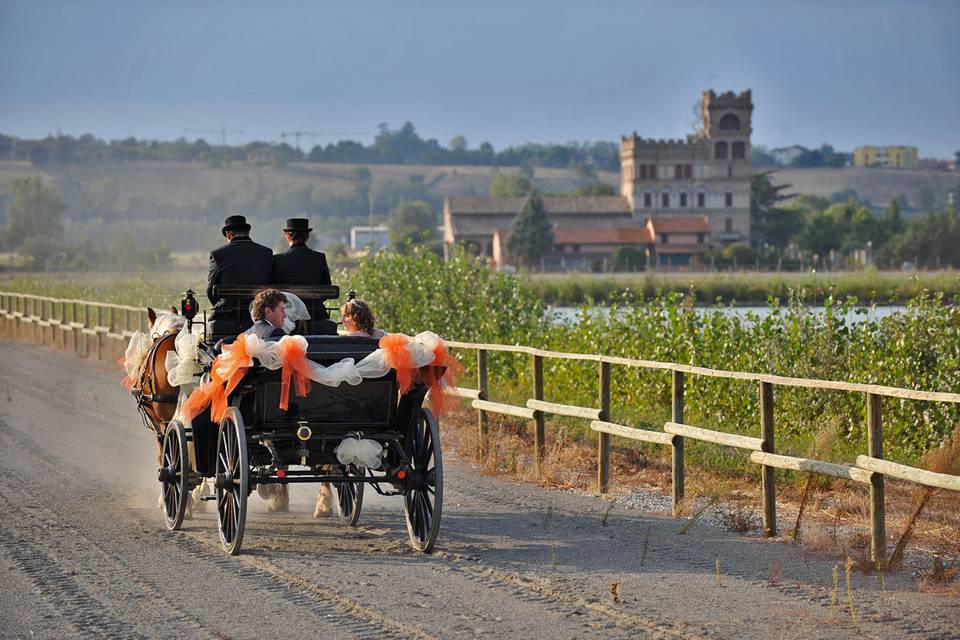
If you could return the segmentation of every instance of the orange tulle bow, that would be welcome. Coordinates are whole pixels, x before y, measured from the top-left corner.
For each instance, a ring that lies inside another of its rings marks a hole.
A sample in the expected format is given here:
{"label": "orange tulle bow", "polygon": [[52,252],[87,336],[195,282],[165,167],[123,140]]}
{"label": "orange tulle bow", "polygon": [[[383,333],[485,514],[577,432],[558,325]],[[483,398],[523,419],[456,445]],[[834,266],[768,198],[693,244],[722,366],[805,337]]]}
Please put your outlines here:
{"label": "orange tulle bow", "polygon": [[[401,394],[407,393],[416,383],[426,383],[430,388],[430,407],[438,415],[451,409],[454,402],[459,398],[453,381],[463,372],[463,367],[457,359],[449,353],[443,340],[440,340],[434,350],[434,359],[431,364],[422,368],[416,368],[409,346],[412,337],[399,333],[385,335],[380,341],[379,345],[385,352],[387,362],[395,371],[399,389]],[[441,374],[438,367],[444,367],[445,371]]]}
{"label": "orange tulle bow", "polygon": [[289,339],[282,339],[276,344],[282,363],[282,383],[279,408],[284,411],[288,410],[291,384],[291,378],[297,397],[306,397],[310,389],[311,383],[309,376],[310,369],[304,345],[301,340]]}
{"label": "orange tulle bow", "polygon": [[232,345],[224,345],[222,354],[216,358],[212,364],[209,381],[201,385],[191,393],[181,412],[190,421],[210,404],[212,408],[211,417],[213,421],[218,422],[222,419],[226,411],[229,396],[239,383],[252,363],[246,349],[245,336],[241,335]]}
{"label": "orange tulle bow", "polygon": [[[449,353],[445,343],[441,338],[434,350],[434,360],[431,366],[427,367],[426,381],[430,388],[430,394],[429,398],[431,410],[438,416],[452,409],[456,403],[461,403],[461,398],[456,392],[455,382],[464,371],[464,367],[456,357]],[[438,375],[441,366],[446,370]]]}
{"label": "orange tulle bow", "polygon": [[[122,384],[127,391],[129,391],[134,387],[135,381],[131,375],[127,374],[122,380]],[[126,357],[120,357],[117,362],[124,371],[126,368]]]}
{"label": "orange tulle bow", "polygon": [[405,395],[417,381],[419,370],[415,368],[413,357],[408,348],[411,337],[401,333],[391,333],[382,337],[378,346],[385,351],[387,364],[395,370],[400,393]]}

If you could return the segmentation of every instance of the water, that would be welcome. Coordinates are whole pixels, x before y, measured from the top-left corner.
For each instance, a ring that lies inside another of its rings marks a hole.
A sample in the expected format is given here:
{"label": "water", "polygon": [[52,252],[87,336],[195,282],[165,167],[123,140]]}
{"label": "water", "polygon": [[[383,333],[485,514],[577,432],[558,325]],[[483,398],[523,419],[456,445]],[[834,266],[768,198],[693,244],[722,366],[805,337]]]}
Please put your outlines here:
{"label": "water", "polygon": [[[845,319],[848,324],[855,324],[865,321],[874,321],[906,311],[906,305],[879,305],[875,307],[855,308],[846,314]],[[756,317],[762,319],[770,315],[771,309],[767,306],[726,306],[724,307],[694,307],[693,312],[702,315],[708,312],[712,313],[718,311],[729,317],[738,317],[746,321],[748,314],[752,314]],[[576,320],[579,310],[575,307],[565,306],[549,307],[548,312],[557,324],[571,323]],[[595,307],[593,311],[596,315],[606,315],[608,307]],[[825,312],[825,306],[813,306],[808,309],[821,314]]]}

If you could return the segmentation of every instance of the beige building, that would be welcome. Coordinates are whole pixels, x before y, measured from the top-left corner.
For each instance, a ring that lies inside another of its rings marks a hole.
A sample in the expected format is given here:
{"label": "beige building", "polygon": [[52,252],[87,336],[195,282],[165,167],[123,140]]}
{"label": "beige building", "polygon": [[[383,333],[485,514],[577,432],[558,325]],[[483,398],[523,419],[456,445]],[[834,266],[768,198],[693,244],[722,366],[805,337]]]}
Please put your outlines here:
{"label": "beige building", "polygon": [[855,148],[854,155],[854,166],[865,167],[888,167],[915,170],[919,168],[918,149],[914,146],[891,145],[889,146],[863,146]]}
{"label": "beige building", "polygon": [[700,132],[683,140],[656,140],[639,137],[636,133],[621,139],[621,193],[627,198],[636,217],[642,218],[664,216],[706,216],[711,224],[711,244],[718,245],[750,241],[750,195],[753,172],[751,163],[752,101],[750,89],[738,94],[730,92],[718,95],[710,89],[704,92],[701,105],[702,127]]}

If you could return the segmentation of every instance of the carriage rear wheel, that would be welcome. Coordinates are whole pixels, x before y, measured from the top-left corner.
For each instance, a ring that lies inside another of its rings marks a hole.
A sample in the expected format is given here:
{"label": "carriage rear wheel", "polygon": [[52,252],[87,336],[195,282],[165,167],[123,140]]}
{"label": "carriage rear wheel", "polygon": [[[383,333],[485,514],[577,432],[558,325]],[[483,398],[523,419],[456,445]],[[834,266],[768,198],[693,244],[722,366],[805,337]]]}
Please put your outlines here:
{"label": "carriage rear wheel", "polygon": [[[355,526],[360,516],[364,490],[364,483],[360,481],[348,481],[346,482],[336,482],[332,483],[336,491],[338,500],[338,514],[340,521],[350,526]],[[348,465],[345,469],[345,475],[363,477],[364,471],[353,465]]]}
{"label": "carriage rear wheel", "polygon": [[219,425],[215,482],[219,535],[223,549],[231,555],[235,555],[239,553],[244,533],[249,481],[249,472],[245,431],[242,419],[236,408],[230,407]]}
{"label": "carriage rear wheel", "polygon": [[411,432],[411,474],[410,485],[404,497],[404,504],[408,533],[411,544],[416,550],[426,553],[432,550],[439,532],[442,506],[443,480],[442,458],[440,444],[439,427],[432,413],[427,409],[421,408],[416,415]]}
{"label": "carriage rear wheel", "polygon": [[174,420],[169,423],[165,431],[162,444],[161,465],[158,474],[161,485],[161,493],[165,525],[170,530],[177,530],[182,526],[188,497],[189,464],[185,430],[181,422]]}

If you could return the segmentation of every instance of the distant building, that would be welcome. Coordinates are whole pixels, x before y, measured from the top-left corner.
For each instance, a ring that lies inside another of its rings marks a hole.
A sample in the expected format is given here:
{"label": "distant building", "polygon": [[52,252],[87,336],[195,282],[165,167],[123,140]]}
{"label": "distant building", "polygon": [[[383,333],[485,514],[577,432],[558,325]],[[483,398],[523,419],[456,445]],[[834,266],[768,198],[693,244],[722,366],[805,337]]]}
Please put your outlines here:
{"label": "distant building", "polygon": [[377,251],[389,245],[389,233],[386,226],[355,226],[350,228],[350,248],[356,251],[370,249]]}
{"label": "distant building", "polygon": [[703,124],[701,132],[684,140],[658,140],[642,138],[635,134],[621,138],[621,193],[629,200],[635,216],[642,219],[663,216],[706,216],[711,224],[711,244],[718,245],[750,241],[750,197],[753,172],[751,160],[752,105],[751,90],[737,94],[729,92],[718,95],[710,90],[704,92],[701,105]]}
{"label": "distant building", "polygon": [[[597,267],[606,268],[619,247],[630,247],[638,250],[645,255],[648,265],[657,268],[700,268],[703,264],[703,257],[709,248],[708,240],[711,230],[706,216],[650,217],[644,226],[618,227],[557,227],[553,228],[554,240],[554,250],[543,257],[542,266],[548,270],[591,270]],[[508,228],[496,229],[493,236],[492,261],[495,266],[500,267],[510,262],[505,250]]]}
{"label": "distant building", "polygon": [[[494,234],[501,229],[508,229],[512,221],[524,204],[525,197],[460,197],[448,196],[444,203],[444,239],[445,254],[449,255],[450,248],[456,244],[464,244],[477,255],[494,258]],[[585,228],[641,227],[642,223],[634,220],[628,199],[618,196],[585,196],[581,197],[541,196],[542,201],[550,219],[556,229]]]}
{"label": "distant building", "polygon": [[799,145],[792,145],[787,147],[781,147],[770,150],[770,154],[778,164],[785,166],[790,166],[794,160],[808,150],[806,148]]}
{"label": "distant building", "polygon": [[[703,121],[701,132],[684,140],[658,140],[641,138],[635,133],[621,138],[621,196],[541,197],[555,230],[557,249],[552,258],[565,265],[609,257],[618,246],[628,243],[646,246],[651,263],[666,266],[697,265],[708,247],[750,241],[750,225],[752,102],[751,91],[717,94],[711,90],[703,92],[701,112]],[[444,201],[444,245],[446,256],[455,244],[464,244],[477,254],[502,264],[504,233],[522,206],[525,198],[449,197]],[[663,231],[671,225],[683,230],[686,223],[692,231]],[[639,238],[644,233],[651,233],[650,243]],[[575,243],[575,236],[585,240]]]}
{"label": "distant building", "polygon": [[917,146],[910,146],[892,145],[890,146],[865,146],[857,147],[854,152],[854,166],[863,167],[885,167],[915,170],[919,166]]}

